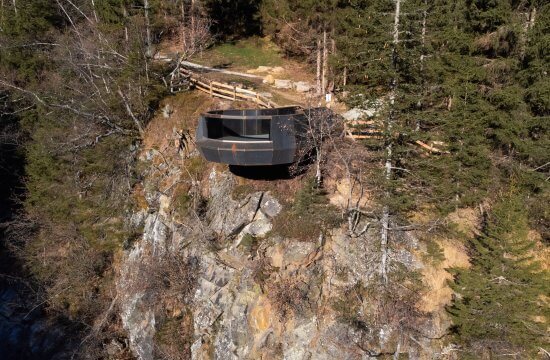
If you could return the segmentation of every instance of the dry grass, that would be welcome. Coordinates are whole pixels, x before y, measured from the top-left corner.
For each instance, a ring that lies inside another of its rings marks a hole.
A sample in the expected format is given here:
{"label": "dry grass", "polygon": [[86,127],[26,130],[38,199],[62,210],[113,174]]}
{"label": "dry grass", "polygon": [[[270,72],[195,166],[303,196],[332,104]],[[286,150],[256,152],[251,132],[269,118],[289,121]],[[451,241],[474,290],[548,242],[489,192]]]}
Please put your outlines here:
{"label": "dry grass", "polygon": [[434,266],[426,266],[422,271],[423,280],[428,290],[421,299],[419,307],[422,311],[429,312],[437,312],[442,310],[446,304],[450,303],[452,296],[452,291],[447,282],[452,279],[452,276],[446,269],[454,267],[470,267],[469,258],[464,247],[460,241],[445,240],[441,240],[436,242],[443,249],[444,258],[440,263]]}
{"label": "dry grass", "polygon": [[[160,109],[148,125],[146,129],[143,141],[143,149],[149,149],[153,148],[163,152],[170,148],[175,148],[174,130],[179,131],[186,129],[194,131],[196,127],[200,113],[219,106],[218,101],[201,92],[196,91],[192,91],[178,94],[174,96],[166,98],[160,105]],[[161,110],[168,105],[172,110],[171,115],[167,118],[164,117]]]}
{"label": "dry grass", "polygon": [[463,208],[455,211],[448,216],[448,220],[454,225],[457,231],[461,233],[470,238],[475,236],[479,234],[480,220],[479,214],[477,210],[473,208]]}
{"label": "dry grass", "polygon": [[542,269],[546,271],[550,271],[550,247],[544,244],[542,238],[541,234],[537,231],[531,230],[528,235],[528,239],[535,242],[535,246],[532,251],[532,255],[535,261],[539,262]]}

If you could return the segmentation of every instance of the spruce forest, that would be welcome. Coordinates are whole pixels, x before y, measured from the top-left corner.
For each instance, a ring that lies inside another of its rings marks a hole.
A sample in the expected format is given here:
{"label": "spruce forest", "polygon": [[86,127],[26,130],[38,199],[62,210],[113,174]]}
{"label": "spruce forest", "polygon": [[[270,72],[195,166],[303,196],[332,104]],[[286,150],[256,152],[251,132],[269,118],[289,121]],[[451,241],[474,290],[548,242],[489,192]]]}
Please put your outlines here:
{"label": "spruce forest", "polygon": [[[0,359],[550,359],[550,2],[543,0],[4,0],[0,1]],[[308,123],[299,136],[305,144],[293,164],[272,166],[230,166],[206,161],[194,138],[201,114],[211,110],[299,105]]]}

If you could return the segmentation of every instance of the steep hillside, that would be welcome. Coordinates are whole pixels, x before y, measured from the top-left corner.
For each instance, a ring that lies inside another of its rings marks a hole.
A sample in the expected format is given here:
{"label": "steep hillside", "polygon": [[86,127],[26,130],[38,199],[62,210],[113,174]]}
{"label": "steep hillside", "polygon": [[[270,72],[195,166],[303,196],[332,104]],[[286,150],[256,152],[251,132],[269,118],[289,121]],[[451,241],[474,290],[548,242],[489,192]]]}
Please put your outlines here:
{"label": "steep hillside", "polygon": [[[140,207],[131,216],[131,225],[143,231],[122,260],[116,282],[123,324],[129,335],[131,349],[142,358],[157,356],[204,358],[210,356],[218,358],[359,358],[400,352],[418,358],[451,356],[444,337],[449,321],[443,308],[450,300],[450,291],[445,282],[449,277],[443,269],[450,266],[468,266],[468,261],[463,249],[441,239],[442,253],[437,259],[413,231],[403,232],[391,247],[392,278],[397,282],[389,288],[381,287],[378,228],[366,225],[373,220],[367,216],[356,218],[352,229],[348,223],[345,203],[360,200],[354,191],[350,200],[343,173],[334,172],[327,177],[325,193],[316,191],[309,172],[297,177],[265,180],[244,178],[233,173],[225,166],[205,163],[193,147],[182,150],[178,145],[180,129],[194,128],[197,109],[223,108],[229,105],[196,93],[185,93],[167,101],[175,111],[167,118],[159,115],[148,125],[144,148],[140,157],[143,181],[136,189]],[[321,221],[317,228],[309,224],[317,215]]]}
{"label": "steep hillside", "polygon": [[[550,352],[549,324],[550,125],[550,4],[541,0],[356,0],[352,1],[258,0],[16,0],[0,2],[0,168],[2,179],[0,219],[0,315],[0,358],[141,359],[547,359]],[[275,105],[303,105],[300,145],[290,165],[263,167],[239,167],[207,162],[194,147],[198,115],[212,109],[267,107]]]}

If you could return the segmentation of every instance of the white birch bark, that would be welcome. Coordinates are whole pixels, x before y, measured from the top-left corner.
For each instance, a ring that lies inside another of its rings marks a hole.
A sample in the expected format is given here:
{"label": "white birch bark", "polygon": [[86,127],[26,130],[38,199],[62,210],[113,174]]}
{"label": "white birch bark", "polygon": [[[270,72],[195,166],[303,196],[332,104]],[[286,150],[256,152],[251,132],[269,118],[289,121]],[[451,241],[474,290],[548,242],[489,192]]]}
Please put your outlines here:
{"label": "white birch bark", "polygon": [[[420,70],[422,78],[423,96],[425,93],[425,83],[424,70],[425,48],[426,29],[427,13],[427,0],[424,0],[424,4],[425,8],[423,12],[422,26],[421,35],[421,46],[420,65]],[[420,120],[418,117],[416,124],[415,131],[420,131]],[[422,98],[420,98],[417,104],[419,108],[422,106]]]}
{"label": "white birch bark", "polygon": [[[383,283],[388,283],[388,243],[389,221],[389,208],[387,204],[383,208],[383,212],[381,222],[381,268],[380,270]],[[401,0],[396,0],[393,31],[393,40],[392,65],[395,66],[394,60],[395,58],[395,54],[399,40],[399,25]],[[387,136],[391,137],[391,133],[394,119],[393,116],[397,83],[397,79],[394,78],[391,85],[389,100],[389,114],[387,122]],[[391,181],[392,171],[392,142],[388,141],[386,148],[385,175],[386,182]],[[386,193],[386,199],[390,196],[389,192]]]}
{"label": "white birch bark", "polygon": [[95,2],[94,0],[91,0],[92,8],[93,13],[94,17],[96,23],[99,23],[98,16],[96,11]]}
{"label": "white birch bark", "polygon": [[347,84],[347,67],[348,66],[344,67],[343,74],[343,86],[345,87]]}
{"label": "white birch bark", "polygon": [[520,57],[522,58],[524,57],[528,41],[528,32],[535,24],[536,12],[536,8],[534,7],[528,11],[530,12],[525,14],[526,18],[526,20],[523,27],[523,30],[520,36]]}
{"label": "white birch bark", "polygon": [[190,10],[191,18],[191,29],[190,40],[191,44],[195,44],[196,43],[195,38],[195,27],[197,13],[196,15],[196,0],[191,0],[191,12]]}
{"label": "white birch bark", "polygon": [[318,38],[317,45],[317,59],[316,85],[317,94],[321,96],[321,56],[322,58],[321,51],[321,42]]}
{"label": "white birch bark", "polygon": [[150,23],[150,18],[149,13],[150,9],[149,0],[144,0],[144,11],[146,30],[146,53],[147,57],[153,57],[152,50],[151,30]]}
{"label": "white birch bark", "polygon": [[537,11],[535,7],[531,9],[529,20],[529,28],[533,28],[535,25],[535,23],[536,15]]}
{"label": "white birch bark", "polygon": [[327,34],[326,30],[323,30],[323,59],[322,74],[322,78],[321,89],[323,94],[326,92],[327,88],[327,83],[328,61],[328,55],[327,38]]}
{"label": "white birch bark", "polygon": [[124,30],[125,42],[128,43],[129,41],[129,36],[127,23],[128,13],[125,5],[123,3],[122,5],[124,21],[125,25],[124,26]]}
{"label": "white birch bark", "polygon": [[182,0],[181,3],[181,15],[182,25],[181,30],[182,28],[181,34],[182,38],[183,50],[185,53],[185,49],[187,48],[186,40],[187,42],[186,35],[186,19],[185,4],[185,0]]}

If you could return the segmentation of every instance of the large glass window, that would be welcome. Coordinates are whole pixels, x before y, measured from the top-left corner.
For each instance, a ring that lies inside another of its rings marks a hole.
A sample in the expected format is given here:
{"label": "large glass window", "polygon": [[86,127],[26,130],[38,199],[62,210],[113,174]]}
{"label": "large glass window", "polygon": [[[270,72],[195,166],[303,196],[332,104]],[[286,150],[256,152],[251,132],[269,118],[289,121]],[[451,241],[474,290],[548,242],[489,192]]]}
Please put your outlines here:
{"label": "large glass window", "polygon": [[214,139],[240,140],[253,139],[261,139],[266,140],[270,139],[270,119],[234,119],[206,118],[208,137]]}

